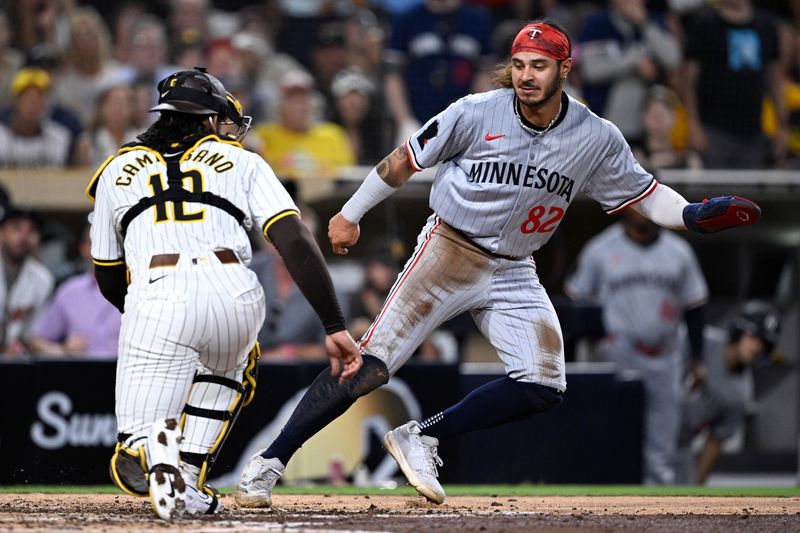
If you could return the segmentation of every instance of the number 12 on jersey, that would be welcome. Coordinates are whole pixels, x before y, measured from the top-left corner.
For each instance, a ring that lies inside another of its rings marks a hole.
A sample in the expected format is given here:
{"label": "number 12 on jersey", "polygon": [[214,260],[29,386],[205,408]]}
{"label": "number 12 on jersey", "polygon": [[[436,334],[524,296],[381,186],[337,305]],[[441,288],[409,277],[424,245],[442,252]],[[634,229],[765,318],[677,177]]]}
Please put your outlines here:
{"label": "number 12 on jersey", "polygon": [[[176,221],[186,222],[199,221],[204,219],[205,209],[201,209],[195,212],[188,213],[184,212],[184,202],[171,202],[173,206],[174,214],[172,218]],[[203,188],[203,182],[202,175],[199,170],[190,170],[182,173],[182,181],[190,180],[188,189],[192,192],[202,192]],[[151,174],[149,181],[149,185],[155,196],[165,191],[161,173]],[[156,205],[156,215],[155,222],[162,222],[170,219],[166,208],[166,204],[162,203]]]}
{"label": "number 12 on jersey", "polygon": [[[548,211],[546,206],[538,205],[529,210],[528,217],[520,226],[520,230],[523,234],[540,233],[546,233],[554,231],[558,223],[565,214],[565,210],[559,207],[551,206]],[[545,220],[541,219],[546,216]]]}

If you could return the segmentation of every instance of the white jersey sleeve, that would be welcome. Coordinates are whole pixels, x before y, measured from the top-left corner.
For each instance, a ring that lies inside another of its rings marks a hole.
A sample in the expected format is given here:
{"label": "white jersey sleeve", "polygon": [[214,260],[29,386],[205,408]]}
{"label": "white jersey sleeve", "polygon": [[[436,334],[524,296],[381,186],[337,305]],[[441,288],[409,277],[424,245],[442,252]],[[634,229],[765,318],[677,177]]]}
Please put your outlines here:
{"label": "white jersey sleeve", "polygon": [[124,252],[122,241],[117,231],[113,210],[113,203],[110,198],[108,181],[111,177],[107,171],[110,166],[114,164],[113,159],[108,161],[98,170],[99,175],[92,179],[92,183],[97,182],[94,209],[90,216],[91,228],[90,232],[91,244],[91,255],[94,261],[99,264],[115,264],[123,260]]}
{"label": "white jersey sleeve", "polygon": [[251,175],[251,187],[248,197],[248,205],[255,223],[260,227],[266,238],[270,225],[287,215],[299,215],[299,210],[294,202],[269,165],[258,155],[250,153],[248,171]]}
{"label": "white jersey sleeve", "polygon": [[604,210],[609,214],[614,214],[648,196],[658,186],[655,178],[643,168],[635,158],[630,148],[618,128],[606,120],[602,120],[608,131],[608,143],[606,155],[584,185],[583,190],[586,194],[601,204]]}
{"label": "white jersey sleeve", "polygon": [[406,151],[414,169],[418,171],[435,165],[440,162],[447,160],[464,151],[474,139],[470,134],[471,130],[463,119],[463,114],[468,111],[465,103],[469,99],[460,99],[432,118],[407,140],[405,144]]}

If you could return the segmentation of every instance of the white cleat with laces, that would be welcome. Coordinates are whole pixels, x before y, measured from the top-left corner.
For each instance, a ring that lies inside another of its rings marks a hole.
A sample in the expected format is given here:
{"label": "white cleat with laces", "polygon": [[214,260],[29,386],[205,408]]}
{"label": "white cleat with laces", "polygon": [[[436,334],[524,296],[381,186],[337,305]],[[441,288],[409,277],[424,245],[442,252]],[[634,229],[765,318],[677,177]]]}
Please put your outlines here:
{"label": "white cleat with laces", "polygon": [[419,424],[415,421],[411,421],[387,433],[384,438],[384,447],[387,451],[397,462],[401,470],[411,485],[422,495],[432,502],[439,504],[444,502],[446,495],[438,479],[437,465],[442,467],[443,463],[437,454],[438,439],[421,434]]}
{"label": "white cleat with laces", "polygon": [[242,472],[235,496],[236,503],[242,507],[270,507],[272,491],[278,480],[283,475],[285,468],[281,461],[275,458],[266,459],[257,452],[250,460]]}

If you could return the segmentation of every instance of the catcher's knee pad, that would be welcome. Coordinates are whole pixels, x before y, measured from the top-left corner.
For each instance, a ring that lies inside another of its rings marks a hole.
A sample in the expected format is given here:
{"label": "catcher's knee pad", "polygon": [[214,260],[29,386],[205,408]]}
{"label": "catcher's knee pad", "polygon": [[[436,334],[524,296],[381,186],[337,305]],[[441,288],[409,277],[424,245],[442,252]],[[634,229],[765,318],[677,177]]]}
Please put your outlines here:
{"label": "catcher's knee pad", "polygon": [[147,479],[147,465],[144,446],[145,436],[131,440],[131,435],[119,434],[117,444],[109,465],[109,472],[113,483],[126,493],[135,496],[146,496],[149,492],[149,487]]}
{"label": "catcher's knee pad", "polygon": [[213,496],[219,495],[215,490],[205,485],[205,481],[226,439],[242,408],[250,403],[254,397],[260,348],[257,342],[250,354],[248,364],[243,373],[241,381],[211,374],[196,374],[181,421],[183,440],[181,447],[181,461],[199,468],[198,488]]}

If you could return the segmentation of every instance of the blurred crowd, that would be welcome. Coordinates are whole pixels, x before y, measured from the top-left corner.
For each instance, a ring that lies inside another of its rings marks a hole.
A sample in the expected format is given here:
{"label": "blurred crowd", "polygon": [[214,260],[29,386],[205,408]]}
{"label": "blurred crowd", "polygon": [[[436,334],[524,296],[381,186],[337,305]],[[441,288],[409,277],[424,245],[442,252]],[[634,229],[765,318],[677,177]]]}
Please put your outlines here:
{"label": "blurred crowd", "polygon": [[99,0],[6,0],[0,15],[0,165],[7,167],[98,165],[121,144],[133,140],[154,118],[147,110],[156,99],[155,84],[173,70],[203,65],[240,99],[256,125],[247,146],[261,153],[282,179],[337,178],[349,165],[372,165],[429,118],[466,93],[491,90],[494,65],[507,58],[510,41],[524,21],[550,15],[568,28],[574,41],[575,65],[569,79],[569,92],[620,128],[646,167],[770,168],[800,163],[800,2],[759,0],[318,0],[213,1],[209,0],[133,0],[109,3]]}

